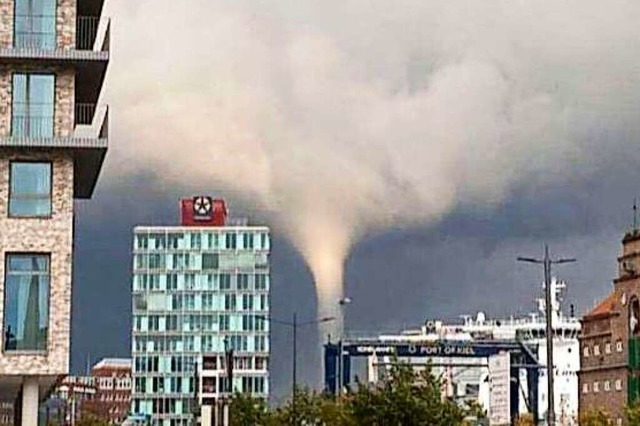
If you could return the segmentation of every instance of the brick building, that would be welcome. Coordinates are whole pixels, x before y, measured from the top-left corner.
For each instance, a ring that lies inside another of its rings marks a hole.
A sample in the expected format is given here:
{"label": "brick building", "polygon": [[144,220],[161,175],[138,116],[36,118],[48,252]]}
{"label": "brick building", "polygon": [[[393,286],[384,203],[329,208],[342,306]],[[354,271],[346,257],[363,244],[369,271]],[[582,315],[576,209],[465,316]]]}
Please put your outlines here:
{"label": "brick building", "polygon": [[624,407],[629,403],[637,401],[640,391],[639,380],[640,364],[640,230],[635,229],[625,234],[622,243],[622,254],[618,259],[618,276],[614,281],[614,287],[610,294],[605,298],[592,310],[582,318],[582,334],[580,338],[581,355],[581,369],[579,373],[580,416],[592,410],[604,410],[617,426],[625,424],[624,415]]}
{"label": "brick building", "polygon": [[109,26],[100,19],[104,0],[0,0],[0,285],[2,333],[2,350],[0,354],[0,401],[14,404],[15,424],[37,426],[40,402],[69,370],[73,243],[74,199],[88,199],[92,195],[107,148],[107,127],[106,109],[96,108],[109,58]]}
{"label": "brick building", "polygon": [[91,375],[94,380],[94,384],[96,392],[93,398],[85,404],[85,412],[89,413],[112,424],[121,424],[128,416],[130,409],[132,385],[131,372],[131,360],[127,359],[105,358],[99,362],[92,368]]}

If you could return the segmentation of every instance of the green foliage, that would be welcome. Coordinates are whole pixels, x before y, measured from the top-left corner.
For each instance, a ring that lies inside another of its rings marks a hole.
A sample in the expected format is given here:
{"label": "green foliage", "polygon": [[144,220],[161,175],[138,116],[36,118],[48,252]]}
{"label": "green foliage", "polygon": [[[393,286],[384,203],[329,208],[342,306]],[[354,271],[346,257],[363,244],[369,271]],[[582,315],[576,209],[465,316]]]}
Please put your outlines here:
{"label": "green foliage", "polygon": [[231,412],[232,426],[253,426],[270,425],[272,415],[271,414],[264,400],[252,398],[252,397],[242,394],[236,394],[233,399],[233,403],[231,406]]}
{"label": "green foliage", "polygon": [[465,416],[483,420],[487,416],[480,406],[472,404],[464,409],[456,404],[441,397],[442,382],[432,374],[430,369],[418,372],[413,370],[410,365],[394,362],[386,378],[376,385],[357,384],[355,391],[340,398],[304,389],[297,389],[295,393],[295,407],[292,400],[280,407],[270,410],[262,403],[245,396],[237,395],[232,404],[232,425],[237,426],[251,425],[266,426],[294,425],[317,426],[357,426],[361,425],[378,426],[463,426]]}
{"label": "green foliage", "polygon": [[625,415],[629,426],[640,426],[640,402],[636,401],[630,405],[625,408]]}
{"label": "green foliage", "polygon": [[110,423],[101,419],[96,416],[88,415],[84,415],[76,422],[76,426],[110,426]]}
{"label": "green foliage", "polygon": [[515,419],[514,425],[517,426],[535,426],[533,415],[529,414],[524,414]]}
{"label": "green foliage", "polygon": [[601,410],[593,410],[588,412],[580,418],[580,426],[608,426],[613,424],[613,423],[605,412]]}

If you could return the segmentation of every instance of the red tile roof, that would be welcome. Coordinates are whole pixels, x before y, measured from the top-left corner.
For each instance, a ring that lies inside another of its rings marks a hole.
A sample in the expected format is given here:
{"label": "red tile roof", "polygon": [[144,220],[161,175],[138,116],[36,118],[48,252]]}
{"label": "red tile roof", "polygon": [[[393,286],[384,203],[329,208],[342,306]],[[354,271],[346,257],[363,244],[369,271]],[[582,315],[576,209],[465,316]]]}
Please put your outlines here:
{"label": "red tile roof", "polygon": [[615,308],[616,296],[615,292],[612,292],[604,299],[596,305],[596,307],[586,314],[585,313],[584,318],[598,317],[612,314]]}

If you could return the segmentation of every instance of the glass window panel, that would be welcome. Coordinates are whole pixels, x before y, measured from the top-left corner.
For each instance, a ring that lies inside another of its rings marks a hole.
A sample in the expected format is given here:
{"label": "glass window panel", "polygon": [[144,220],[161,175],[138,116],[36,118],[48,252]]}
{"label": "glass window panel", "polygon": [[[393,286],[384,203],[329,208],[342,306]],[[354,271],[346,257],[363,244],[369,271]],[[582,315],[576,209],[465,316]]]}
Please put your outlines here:
{"label": "glass window panel", "polygon": [[29,216],[47,216],[51,215],[51,163],[27,163],[13,162],[11,165],[10,188],[9,215],[13,217]]}
{"label": "glass window panel", "polygon": [[4,347],[6,351],[35,350],[46,350],[49,313],[49,255],[7,255],[7,267],[5,279],[6,286],[5,295],[4,338]]}
{"label": "glass window panel", "polygon": [[56,0],[16,0],[15,5],[15,32],[14,43],[16,47],[46,49],[54,49],[56,46]]}
{"label": "glass window panel", "polygon": [[27,137],[53,137],[54,100],[55,96],[55,76],[51,74],[13,74],[12,126],[12,136]]}
{"label": "glass window panel", "polygon": [[219,265],[219,254],[217,253],[203,253],[202,256],[202,269],[218,269]]}

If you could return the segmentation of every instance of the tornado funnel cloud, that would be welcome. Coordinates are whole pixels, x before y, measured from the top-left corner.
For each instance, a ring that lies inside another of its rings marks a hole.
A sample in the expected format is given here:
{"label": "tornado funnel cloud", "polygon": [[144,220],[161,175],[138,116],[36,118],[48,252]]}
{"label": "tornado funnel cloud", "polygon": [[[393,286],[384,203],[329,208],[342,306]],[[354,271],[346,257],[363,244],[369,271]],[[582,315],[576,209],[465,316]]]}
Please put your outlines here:
{"label": "tornado funnel cloud", "polygon": [[109,0],[107,13],[118,18],[117,30],[111,33],[115,53],[110,65],[106,101],[119,113],[112,132],[114,141],[103,184],[127,184],[128,177],[151,173],[161,188],[189,189],[196,185],[255,206],[278,234],[287,236],[306,259],[317,288],[318,317],[335,316],[337,321],[324,324],[334,334],[343,330],[339,301],[344,295],[344,265],[351,248],[363,235],[417,225],[429,228],[455,209],[486,211],[501,204],[514,190],[596,175],[635,150],[640,133],[640,80],[637,76],[640,2],[622,1],[613,6],[600,0],[544,0],[527,2],[460,0],[387,1],[351,0],[297,1],[151,0]]}

